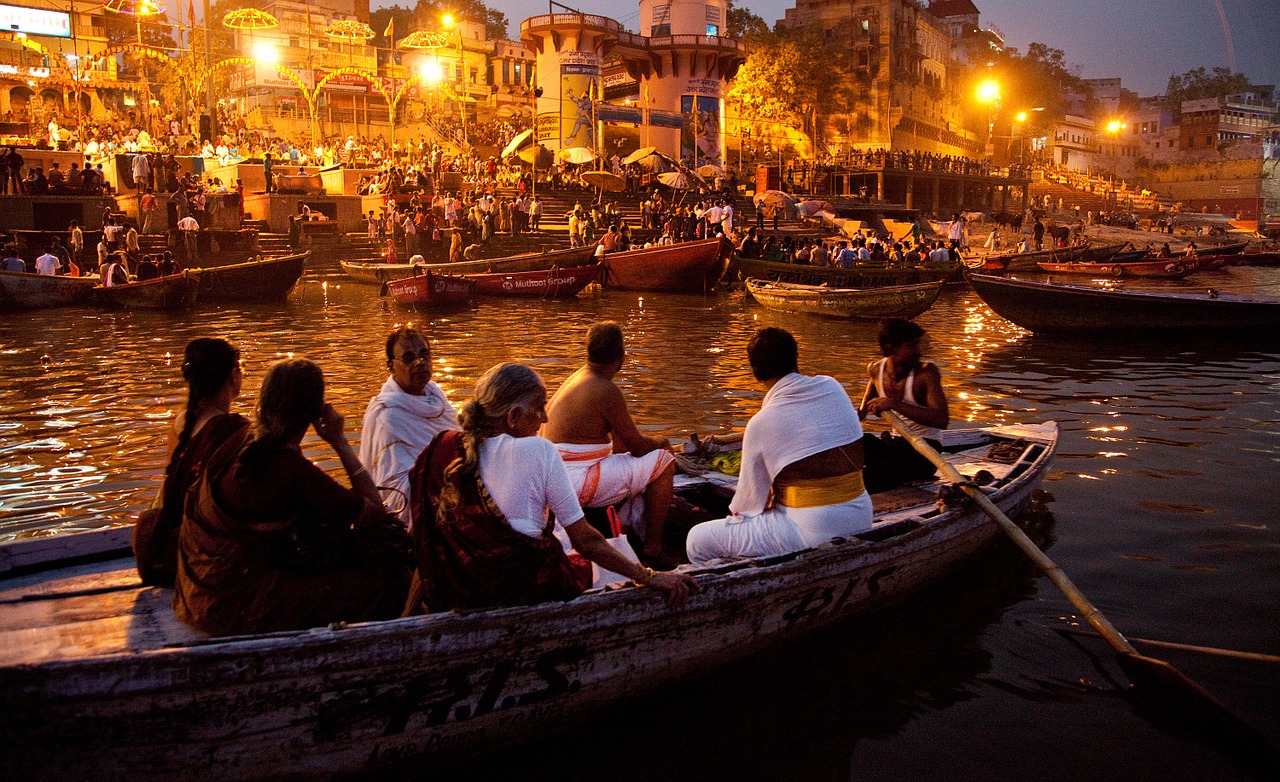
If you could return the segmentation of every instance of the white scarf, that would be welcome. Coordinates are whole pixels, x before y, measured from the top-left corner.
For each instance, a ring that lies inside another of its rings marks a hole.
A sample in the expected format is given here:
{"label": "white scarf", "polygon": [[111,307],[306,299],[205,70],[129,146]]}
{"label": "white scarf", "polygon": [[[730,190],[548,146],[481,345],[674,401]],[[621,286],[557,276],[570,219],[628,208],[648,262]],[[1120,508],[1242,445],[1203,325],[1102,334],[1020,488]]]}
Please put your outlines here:
{"label": "white scarf", "polygon": [[459,428],[456,412],[436,382],[429,382],[422,396],[405,393],[393,377],[389,377],[376,396],[371,399],[363,419],[359,457],[376,486],[394,488],[405,493],[405,499],[387,496],[387,501],[393,507],[405,504],[401,517],[408,524],[409,514],[407,505],[409,473],[419,455],[439,432]]}
{"label": "white scarf", "polygon": [[743,441],[741,471],[730,511],[739,515],[758,515],[766,509],[774,480],[786,466],[809,456],[857,441],[863,435],[858,416],[848,395],[838,381],[828,376],[806,376],[793,372],[778,380],[765,396],[760,411],[748,422]]}

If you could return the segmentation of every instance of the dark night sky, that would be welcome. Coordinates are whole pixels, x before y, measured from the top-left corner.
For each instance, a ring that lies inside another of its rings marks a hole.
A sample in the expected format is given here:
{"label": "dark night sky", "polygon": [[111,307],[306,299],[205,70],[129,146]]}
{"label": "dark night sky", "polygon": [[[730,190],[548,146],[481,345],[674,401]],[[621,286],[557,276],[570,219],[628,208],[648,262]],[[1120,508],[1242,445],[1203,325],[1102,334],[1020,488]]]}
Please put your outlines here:
{"label": "dark night sky", "polygon": [[[1144,96],[1162,93],[1170,75],[1201,66],[1208,68],[1232,65],[1258,83],[1280,84],[1280,0],[1054,0],[974,0],[982,13],[982,25],[993,25],[1002,31],[1008,45],[1022,49],[1035,40],[1065,51],[1067,62],[1078,65],[1085,78],[1122,77],[1124,86]],[[636,30],[639,9],[637,0],[597,0],[570,2],[564,4],[611,17]],[[542,4],[507,0],[489,0],[490,5],[508,15],[512,35],[517,35],[520,20],[546,10]],[[795,0],[746,0],[744,4],[772,24]],[[395,3],[412,6],[414,0],[375,0],[375,7]]]}

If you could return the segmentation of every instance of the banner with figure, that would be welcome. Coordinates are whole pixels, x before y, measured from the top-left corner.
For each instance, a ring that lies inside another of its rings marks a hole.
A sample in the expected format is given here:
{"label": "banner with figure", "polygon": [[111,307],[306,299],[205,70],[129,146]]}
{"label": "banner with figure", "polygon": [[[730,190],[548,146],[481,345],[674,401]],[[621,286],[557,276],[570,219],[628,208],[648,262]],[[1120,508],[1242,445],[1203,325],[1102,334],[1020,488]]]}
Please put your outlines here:
{"label": "banner with figure", "polygon": [[600,96],[600,60],[598,55],[588,52],[567,51],[560,53],[560,68],[561,134],[559,139],[561,148],[577,147],[596,148],[595,136],[594,103]]}
{"label": "banner with figure", "polygon": [[681,99],[681,113],[683,117],[683,125],[681,135],[681,158],[695,166],[707,164],[721,165],[721,98],[704,95],[683,95]]}

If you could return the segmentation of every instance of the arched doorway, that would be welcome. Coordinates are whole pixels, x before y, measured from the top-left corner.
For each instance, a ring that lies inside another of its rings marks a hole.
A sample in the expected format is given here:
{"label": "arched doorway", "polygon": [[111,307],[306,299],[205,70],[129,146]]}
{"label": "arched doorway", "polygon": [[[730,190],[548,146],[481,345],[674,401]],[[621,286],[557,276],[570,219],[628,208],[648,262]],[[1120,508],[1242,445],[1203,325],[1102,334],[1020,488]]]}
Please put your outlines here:
{"label": "arched doorway", "polygon": [[34,90],[25,85],[17,85],[9,90],[9,102],[14,121],[25,122],[30,120],[31,103],[35,95]]}

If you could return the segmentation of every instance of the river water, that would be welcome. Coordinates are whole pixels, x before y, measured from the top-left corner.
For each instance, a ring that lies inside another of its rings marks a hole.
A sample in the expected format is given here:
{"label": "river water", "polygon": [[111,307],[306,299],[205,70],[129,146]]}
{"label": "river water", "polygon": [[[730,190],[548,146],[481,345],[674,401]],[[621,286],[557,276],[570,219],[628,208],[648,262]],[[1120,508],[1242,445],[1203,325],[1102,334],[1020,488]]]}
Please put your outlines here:
{"label": "river water", "polygon": [[[451,765],[412,765],[399,772],[404,779],[509,776],[556,780],[566,773],[604,779],[1247,779],[1239,764],[1178,725],[1120,696],[1116,667],[1100,641],[1063,634],[1073,618],[1070,605],[1011,548],[999,546],[953,578],[895,608],[617,705],[557,738]],[[282,355],[308,355],[325,368],[329,394],[356,438],[364,404],[386,378],[381,340],[392,324],[413,320],[431,336],[437,381],[458,403],[485,369],[498,361],[527,361],[554,387],[582,361],[584,329],[597,319],[618,319],[626,329],[629,359],[619,379],[643,430],[672,436],[741,430],[763,397],[745,363],[745,342],[758,325],[782,325],[798,335],[802,372],[832,374],[861,396],[867,362],[877,357],[874,326],[769,312],[738,290],[711,296],[595,292],[570,301],[487,301],[468,311],[430,314],[407,311],[337,274],[310,274],[285,304],[199,310],[185,315],[71,309],[6,315],[0,326],[0,539],[123,524],[153,498],[162,468],[165,433],[186,399],[179,369],[183,345],[197,335],[225,335],[244,351],[246,388],[235,409],[248,416],[265,366]],[[997,317],[968,288],[949,290],[917,322],[929,331],[924,353],[941,367],[952,406],[953,426],[1057,419],[1064,430],[1058,460],[1027,520],[1039,542],[1123,633],[1141,637],[1280,655],[1280,535],[1273,481],[1280,458],[1280,337],[1240,346],[1233,341],[1082,342],[1036,338]],[[1280,741],[1280,670],[1275,665],[1183,652],[1157,651],[1239,711],[1274,741]],[[1280,293],[1280,270],[1231,269],[1211,280],[1218,289]],[[339,470],[336,459],[312,437],[304,447],[326,469]]]}

